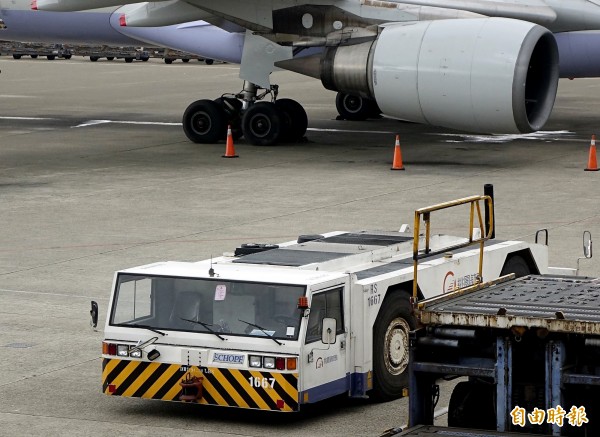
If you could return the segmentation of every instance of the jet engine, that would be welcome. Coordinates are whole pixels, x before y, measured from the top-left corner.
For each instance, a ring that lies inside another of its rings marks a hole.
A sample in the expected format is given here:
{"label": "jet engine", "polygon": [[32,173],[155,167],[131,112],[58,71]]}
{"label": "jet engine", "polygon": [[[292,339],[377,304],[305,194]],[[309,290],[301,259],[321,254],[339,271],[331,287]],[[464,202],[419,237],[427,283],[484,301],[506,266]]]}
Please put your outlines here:
{"label": "jet engine", "polygon": [[[525,133],[541,129],[550,115],[555,99],[559,76],[559,59],[556,41],[552,33],[539,25],[524,21],[500,18],[481,18],[386,24],[374,41],[327,48],[318,65],[318,75],[326,88],[375,100],[382,113],[390,117],[450,128],[485,133]],[[295,71],[307,73],[310,62],[301,69],[288,64],[279,66]]]}

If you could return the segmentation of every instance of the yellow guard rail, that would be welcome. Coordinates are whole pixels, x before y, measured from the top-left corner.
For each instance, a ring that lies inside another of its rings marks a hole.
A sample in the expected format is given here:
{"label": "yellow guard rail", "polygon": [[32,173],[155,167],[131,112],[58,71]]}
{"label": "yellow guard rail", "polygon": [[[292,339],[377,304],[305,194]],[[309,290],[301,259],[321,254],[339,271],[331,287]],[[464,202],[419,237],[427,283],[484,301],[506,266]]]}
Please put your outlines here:
{"label": "yellow guard rail", "polygon": [[[484,246],[485,241],[489,240],[493,234],[493,229],[494,225],[493,220],[493,201],[491,197],[487,195],[476,195],[447,202],[415,210],[413,248],[413,264],[414,268],[413,291],[413,300],[416,304],[418,296],[418,283],[417,279],[418,271],[418,261],[442,254],[448,251],[462,248],[477,244],[480,244],[479,267],[479,277],[481,282],[482,274]],[[446,247],[441,250],[431,251],[430,246],[431,216],[432,212],[465,204],[470,204],[469,237],[467,242]],[[420,232],[421,216],[425,225],[425,247],[421,254],[419,252]],[[488,233],[485,235],[485,224],[482,218],[481,207],[481,202],[484,202],[484,206],[488,209],[488,221],[487,225]],[[473,240],[473,235],[475,219],[475,213],[477,213],[478,225],[481,237]]]}

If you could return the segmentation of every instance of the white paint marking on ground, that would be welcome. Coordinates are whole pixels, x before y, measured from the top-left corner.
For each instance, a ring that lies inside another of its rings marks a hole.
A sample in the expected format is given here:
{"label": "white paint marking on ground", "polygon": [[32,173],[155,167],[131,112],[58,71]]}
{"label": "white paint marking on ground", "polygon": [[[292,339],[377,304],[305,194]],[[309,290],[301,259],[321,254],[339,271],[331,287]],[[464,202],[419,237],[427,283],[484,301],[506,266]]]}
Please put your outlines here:
{"label": "white paint marking on ground", "polygon": [[[32,291],[17,290],[7,289],[0,289],[0,292],[14,293],[25,294],[31,294],[49,296],[65,297],[72,298],[77,298],[90,299],[90,297],[88,296],[70,294],[52,293],[48,292]],[[94,297],[94,299],[103,300],[108,300],[108,298],[104,298],[100,297],[101,298]]]}
{"label": "white paint marking on ground", "polygon": [[27,117],[7,116],[0,116],[0,119],[9,120],[56,120],[55,118],[39,117]]}
{"label": "white paint marking on ground", "polygon": [[146,125],[169,126],[180,126],[183,124],[179,122],[152,122],[136,121],[114,120],[91,120],[72,127],[75,128],[86,127],[98,125],[103,124],[118,124],[141,125]]}
{"label": "white paint marking on ground", "polygon": [[452,143],[505,143],[517,140],[552,140],[557,141],[569,136],[574,136],[573,132],[564,130],[560,131],[540,131],[526,134],[484,135],[462,134],[434,134],[445,137],[454,137],[458,139],[451,139],[445,140],[445,142]]}

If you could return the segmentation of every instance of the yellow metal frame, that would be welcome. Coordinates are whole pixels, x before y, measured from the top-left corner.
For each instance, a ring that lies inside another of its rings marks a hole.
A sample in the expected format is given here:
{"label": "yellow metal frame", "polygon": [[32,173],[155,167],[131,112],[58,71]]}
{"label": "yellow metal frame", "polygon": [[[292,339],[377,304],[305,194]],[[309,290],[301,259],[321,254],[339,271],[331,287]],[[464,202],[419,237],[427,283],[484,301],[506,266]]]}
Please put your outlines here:
{"label": "yellow metal frame", "polygon": [[[413,289],[413,298],[416,303],[418,296],[418,284],[417,280],[419,260],[429,258],[453,250],[477,244],[480,244],[479,265],[479,277],[481,281],[482,275],[484,246],[485,242],[490,239],[493,234],[494,223],[493,222],[493,201],[491,197],[487,195],[476,195],[447,202],[419,209],[415,211],[414,225],[413,252],[413,266],[414,270]],[[469,241],[444,248],[443,250],[431,251],[430,246],[431,216],[432,212],[470,203],[469,236]],[[487,235],[484,234],[485,226],[481,211],[481,202],[484,202],[488,209],[489,226]],[[420,232],[421,216],[425,224],[425,249],[419,254]],[[481,237],[477,239],[473,239],[473,232],[475,220],[475,213],[477,213],[478,225]]]}

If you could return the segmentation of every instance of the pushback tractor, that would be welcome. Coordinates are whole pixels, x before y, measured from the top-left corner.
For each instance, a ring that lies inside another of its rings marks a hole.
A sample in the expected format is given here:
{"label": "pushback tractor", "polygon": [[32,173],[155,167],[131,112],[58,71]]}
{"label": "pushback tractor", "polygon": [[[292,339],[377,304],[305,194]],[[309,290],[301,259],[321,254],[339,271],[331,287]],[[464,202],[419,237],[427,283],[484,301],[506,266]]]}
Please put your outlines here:
{"label": "pushback tractor", "polygon": [[[404,396],[408,385],[409,333],[416,325],[411,303],[413,289],[421,300],[514,272],[518,276],[549,271],[547,244],[491,239],[493,208],[491,196],[484,194],[416,210],[414,232],[330,232],[319,235],[302,235],[296,240],[280,244],[243,244],[229,255],[197,262],[161,262],[118,271],[115,275],[104,332],[102,351],[102,390],[106,395],[286,412],[299,411],[304,405],[342,394],[352,397],[388,400]],[[430,233],[431,212],[459,205],[470,211],[467,235],[462,237]],[[97,320],[97,306],[92,305],[93,319]],[[425,231],[420,235],[420,221],[425,222]],[[418,268],[418,283],[412,282]]]}

